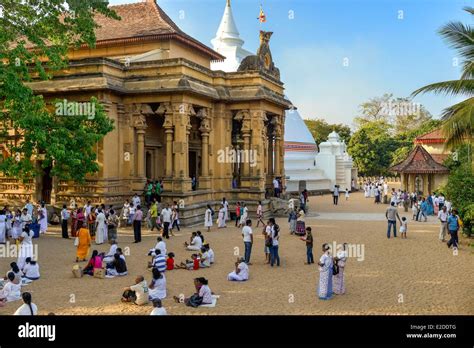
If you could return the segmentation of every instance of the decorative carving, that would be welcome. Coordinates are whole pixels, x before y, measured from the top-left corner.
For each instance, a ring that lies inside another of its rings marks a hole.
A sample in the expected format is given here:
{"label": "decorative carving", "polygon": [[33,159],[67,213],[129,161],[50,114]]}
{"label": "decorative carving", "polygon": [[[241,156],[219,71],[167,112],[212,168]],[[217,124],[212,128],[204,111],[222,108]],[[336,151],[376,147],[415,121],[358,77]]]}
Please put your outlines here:
{"label": "decorative carving", "polygon": [[160,103],[160,105],[156,111],[154,112],[159,115],[164,115],[172,113],[172,111],[173,111],[170,103]]}
{"label": "decorative carving", "polygon": [[264,72],[270,75],[279,80],[280,80],[280,73],[279,69],[275,67],[272,57],[269,45],[269,42],[273,32],[260,31],[260,46],[258,50],[256,55],[251,55],[246,57],[241,63],[237,71],[255,71]]}
{"label": "decorative carving", "polygon": [[209,114],[209,110],[206,108],[201,108],[198,112],[196,116],[201,119],[199,130],[200,132],[205,133],[209,133],[211,130],[211,123],[210,125],[211,118]]}
{"label": "decorative carving", "polygon": [[145,116],[141,114],[136,114],[138,115],[135,115],[133,120],[133,124],[136,129],[147,129],[146,118]]}
{"label": "decorative carving", "polygon": [[140,113],[143,115],[147,116],[150,115],[154,115],[155,113],[152,109],[150,105],[148,104],[142,104],[140,109]]}
{"label": "decorative carving", "polygon": [[173,119],[172,114],[166,112],[164,121],[163,126],[166,129],[171,129],[173,126]]}

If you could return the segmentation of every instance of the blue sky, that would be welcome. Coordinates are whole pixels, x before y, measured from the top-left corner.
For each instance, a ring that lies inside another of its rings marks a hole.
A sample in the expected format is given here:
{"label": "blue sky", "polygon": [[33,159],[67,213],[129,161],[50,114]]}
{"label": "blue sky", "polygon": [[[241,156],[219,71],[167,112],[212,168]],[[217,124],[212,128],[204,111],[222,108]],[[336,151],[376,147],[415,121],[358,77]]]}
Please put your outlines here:
{"label": "blue sky", "polygon": [[[232,0],[233,13],[246,49],[255,53],[258,47],[258,31],[262,29],[274,32],[270,45],[275,63],[280,69],[287,95],[298,108],[303,118],[322,118],[331,123],[344,123],[352,126],[354,116],[358,115],[359,105],[368,99],[388,93],[393,93],[395,97],[409,96],[413,90],[429,83],[459,78],[459,66],[454,66],[456,52],[448,47],[436,31],[449,20],[459,20],[472,25],[472,18],[461,8],[473,4],[471,0]],[[211,47],[210,41],[215,35],[222,16],[226,0],[157,0],[159,4],[182,30]],[[459,100],[447,97],[432,95],[417,96],[414,101],[422,104],[437,118],[443,109]],[[261,3],[267,16],[267,23],[260,24],[257,19]],[[110,0],[111,4],[138,2],[133,0]]]}

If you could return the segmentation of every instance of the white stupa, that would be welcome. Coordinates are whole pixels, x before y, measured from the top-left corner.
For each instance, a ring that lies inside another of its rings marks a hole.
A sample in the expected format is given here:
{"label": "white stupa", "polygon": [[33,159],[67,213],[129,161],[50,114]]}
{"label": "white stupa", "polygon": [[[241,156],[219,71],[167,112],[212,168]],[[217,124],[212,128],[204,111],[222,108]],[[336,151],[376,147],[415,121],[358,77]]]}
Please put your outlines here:
{"label": "white stupa", "polygon": [[254,54],[242,48],[244,41],[240,37],[233,15],[230,0],[227,0],[223,16],[216,34],[215,38],[211,40],[212,45],[214,50],[227,58],[222,62],[211,62],[211,70],[222,70],[226,72],[235,72],[244,58],[252,54]]}
{"label": "white stupa", "polygon": [[318,151],[317,145],[312,135],[297,110],[293,109],[286,111],[284,143],[285,153],[284,159],[285,163],[286,187],[286,192],[297,192],[307,188],[308,191],[327,190],[331,184],[331,180],[326,177],[324,170],[318,168],[316,158]]}

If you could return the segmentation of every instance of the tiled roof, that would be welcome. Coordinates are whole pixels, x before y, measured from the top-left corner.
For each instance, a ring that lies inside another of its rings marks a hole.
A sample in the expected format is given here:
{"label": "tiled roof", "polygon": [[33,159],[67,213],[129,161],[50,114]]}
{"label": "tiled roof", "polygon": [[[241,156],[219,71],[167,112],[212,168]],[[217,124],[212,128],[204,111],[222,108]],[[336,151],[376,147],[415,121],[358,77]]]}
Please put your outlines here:
{"label": "tiled roof", "polygon": [[[161,8],[154,0],[147,0],[142,2],[136,3],[112,6],[109,7],[122,19],[120,20],[106,17],[99,13],[95,14],[94,19],[96,23],[99,27],[95,30],[97,47],[104,46],[116,43],[127,43],[167,39],[173,39],[200,51],[208,56],[212,60],[223,60],[226,58],[215,51],[182,31]],[[27,43],[28,49],[33,47],[32,43]],[[83,47],[88,46],[84,43]]]}
{"label": "tiled roof", "polygon": [[415,144],[421,144],[426,143],[424,144],[431,143],[444,143],[445,141],[445,137],[442,132],[441,129],[435,129],[435,130],[419,136],[414,140]]}
{"label": "tiled roof", "polygon": [[414,174],[419,173],[449,173],[449,169],[436,161],[421,145],[417,145],[409,154],[405,160],[398,164],[388,169],[392,172],[405,173],[410,173]]}

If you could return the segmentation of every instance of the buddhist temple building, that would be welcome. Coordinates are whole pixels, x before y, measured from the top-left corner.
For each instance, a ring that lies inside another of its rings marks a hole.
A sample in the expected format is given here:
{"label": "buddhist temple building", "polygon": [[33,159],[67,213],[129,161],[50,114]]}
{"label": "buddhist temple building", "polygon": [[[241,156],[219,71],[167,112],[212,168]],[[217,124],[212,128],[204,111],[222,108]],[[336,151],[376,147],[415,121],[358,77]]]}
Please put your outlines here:
{"label": "buddhist temple building", "polygon": [[[115,129],[96,145],[100,172],[89,177],[84,185],[73,182],[60,181],[50,177],[47,170],[34,181],[22,183],[13,178],[0,177],[0,201],[14,203],[29,198],[35,201],[43,200],[57,208],[72,201],[82,206],[90,199],[94,204],[103,203],[119,206],[135,192],[141,194],[147,179],[156,180],[162,179],[164,185],[163,202],[181,201],[185,202],[180,217],[182,225],[202,223],[206,205],[210,202],[216,209],[224,196],[229,201],[264,202],[266,189],[270,188],[275,177],[284,177],[284,137],[285,111],[290,108],[292,102],[285,98],[279,71],[272,59],[269,42],[271,33],[261,32],[258,54],[240,51],[239,60],[231,63],[238,66],[237,71],[211,70],[212,64],[226,61],[225,56],[183,32],[160,7],[154,0],[147,1],[110,7],[120,16],[120,21],[97,15],[96,48],[83,47],[69,51],[69,68],[55,74],[52,80],[32,82],[30,86],[47,100],[89,101],[92,96],[97,98],[115,124]],[[231,12],[226,14],[226,23],[221,23],[217,39],[241,45]],[[241,160],[246,156],[220,156],[234,151],[243,154],[253,151],[256,155],[253,162]],[[191,188],[192,176],[198,181],[196,191]],[[249,210],[256,208],[249,203]]]}
{"label": "buddhist temple building", "polygon": [[400,174],[402,185],[402,189],[426,195],[433,192],[442,185],[444,185],[447,181],[449,169],[442,164],[449,154],[445,149],[445,139],[440,129],[435,130],[417,137],[414,141],[415,146],[404,161],[391,167],[390,171]]}

